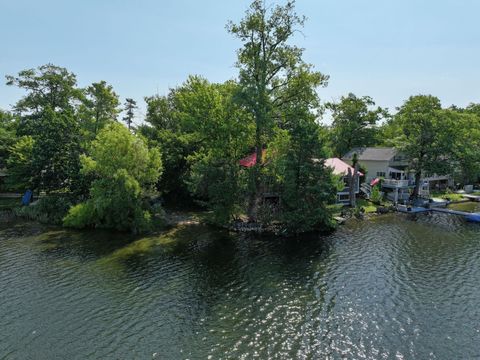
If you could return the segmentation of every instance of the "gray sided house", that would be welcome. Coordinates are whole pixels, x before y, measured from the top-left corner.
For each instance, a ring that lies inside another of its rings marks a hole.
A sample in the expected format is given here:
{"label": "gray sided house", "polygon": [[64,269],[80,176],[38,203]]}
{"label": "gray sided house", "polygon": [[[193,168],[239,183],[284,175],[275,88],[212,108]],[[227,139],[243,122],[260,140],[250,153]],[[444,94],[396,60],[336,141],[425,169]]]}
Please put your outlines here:
{"label": "gray sided house", "polygon": [[[351,165],[355,153],[360,165],[367,170],[366,179],[366,183],[369,184],[377,178],[382,178],[382,189],[390,200],[397,202],[407,201],[414,186],[414,174],[408,170],[409,159],[398,150],[392,147],[363,147],[361,148],[354,148],[343,156],[342,160]],[[439,190],[453,185],[453,181],[450,175],[434,175],[423,174],[420,192],[420,195],[429,196],[429,190]]]}

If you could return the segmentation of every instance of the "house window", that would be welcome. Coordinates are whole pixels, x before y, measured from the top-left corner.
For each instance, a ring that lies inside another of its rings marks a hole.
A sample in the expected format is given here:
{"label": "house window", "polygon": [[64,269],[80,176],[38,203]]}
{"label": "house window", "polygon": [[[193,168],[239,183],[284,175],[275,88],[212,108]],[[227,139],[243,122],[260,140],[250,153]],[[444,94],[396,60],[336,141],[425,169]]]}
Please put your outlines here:
{"label": "house window", "polygon": [[376,175],[378,177],[384,177],[385,178],[386,177],[386,173],[384,172],[377,172]]}

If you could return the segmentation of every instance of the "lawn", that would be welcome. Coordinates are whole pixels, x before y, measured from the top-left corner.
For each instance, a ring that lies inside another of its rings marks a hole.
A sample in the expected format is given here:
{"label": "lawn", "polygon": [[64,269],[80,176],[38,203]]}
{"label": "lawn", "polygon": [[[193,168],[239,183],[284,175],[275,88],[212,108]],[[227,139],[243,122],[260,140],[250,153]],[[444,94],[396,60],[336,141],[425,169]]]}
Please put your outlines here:
{"label": "lawn", "polygon": [[448,192],[431,192],[430,196],[434,198],[448,199],[452,201],[458,201],[463,199],[463,194],[460,194]]}
{"label": "lawn", "polygon": [[358,207],[362,207],[365,209],[365,213],[375,213],[377,209],[377,205],[376,205],[369,201],[365,199],[357,199],[357,205]]}

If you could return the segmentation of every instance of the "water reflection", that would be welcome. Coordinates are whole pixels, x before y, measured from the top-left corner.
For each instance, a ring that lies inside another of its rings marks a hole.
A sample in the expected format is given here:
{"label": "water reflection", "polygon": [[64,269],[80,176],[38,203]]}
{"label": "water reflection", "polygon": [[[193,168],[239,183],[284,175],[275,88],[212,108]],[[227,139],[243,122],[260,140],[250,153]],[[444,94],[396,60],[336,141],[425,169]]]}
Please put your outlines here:
{"label": "water reflection", "polygon": [[258,238],[215,230],[201,225],[181,226],[164,234],[142,238],[106,232],[73,232],[42,227],[31,223],[0,224],[0,358],[153,358],[171,359],[188,358],[370,358],[472,358],[480,355],[476,345],[480,339],[478,307],[480,303],[479,280],[480,228],[440,213],[411,220],[395,215],[380,217],[368,222],[351,222],[329,236],[311,236],[300,239]]}

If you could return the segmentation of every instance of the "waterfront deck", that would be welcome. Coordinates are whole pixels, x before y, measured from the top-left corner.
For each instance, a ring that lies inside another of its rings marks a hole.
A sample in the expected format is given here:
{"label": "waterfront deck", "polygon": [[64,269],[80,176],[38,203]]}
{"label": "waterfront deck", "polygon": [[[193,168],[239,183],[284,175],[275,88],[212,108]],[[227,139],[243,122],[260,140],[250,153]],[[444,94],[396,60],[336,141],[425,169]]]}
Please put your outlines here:
{"label": "waterfront deck", "polygon": [[409,207],[402,205],[401,205],[397,207],[397,211],[403,213],[407,213],[412,214],[430,212],[428,211],[432,210],[424,207]]}
{"label": "waterfront deck", "polygon": [[468,221],[473,222],[480,222],[480,213],[476,213],[461,211],[434,206],[429,208],[425,207],[416,207],[398,206],[397,211],[401,213],[417,214],[421,213],[434,212],[447,214],[451,215],[462,216]]}

